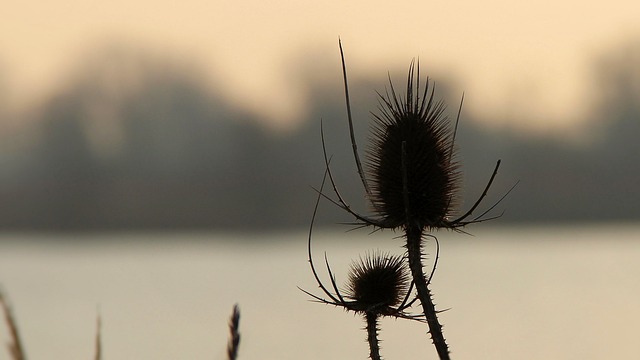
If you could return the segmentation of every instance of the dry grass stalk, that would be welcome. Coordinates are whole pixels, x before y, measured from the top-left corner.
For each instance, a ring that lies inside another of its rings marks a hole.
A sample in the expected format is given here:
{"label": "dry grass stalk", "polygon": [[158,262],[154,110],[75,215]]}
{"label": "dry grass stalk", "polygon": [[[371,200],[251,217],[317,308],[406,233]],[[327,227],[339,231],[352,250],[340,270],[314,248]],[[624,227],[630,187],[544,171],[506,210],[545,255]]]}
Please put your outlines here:
{"label": "dry grass stalk", "polygon": [[95,360],[101,360],[102,358],[102,353],[101,332],[101,318],[100,314],[98,314],[97,319],[97,323],[96,327],[97,327],[96,333],[95,354]]}
{"label": "dry grass stalk", "polygon": [[14,318],[10,307],[3,293],[0,290],[0,304],[2,307],[7,325],[10,335],[10,340],[7,346],[13,360],[26,360],[26,355],[23,349],[20,339],[17,327],[17,323]]}
{"label": "dry grass stalk", "polygon": [[228,346],[227,348],[228,360],[235,360],[237,357],[239,346],[240,341],[239,326],[240,314],[238,304],[234,305],[232,316],[229,323],[230,335]]}

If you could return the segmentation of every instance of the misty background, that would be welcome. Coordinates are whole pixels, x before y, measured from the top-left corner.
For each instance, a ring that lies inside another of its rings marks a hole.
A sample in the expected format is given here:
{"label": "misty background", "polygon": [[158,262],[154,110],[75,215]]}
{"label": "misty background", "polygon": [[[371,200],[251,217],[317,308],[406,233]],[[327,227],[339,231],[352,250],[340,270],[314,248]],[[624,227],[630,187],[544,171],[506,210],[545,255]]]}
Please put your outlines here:
{"label": "misty background", "polygon": [[[52,90],[45,100],[26,110],[12,111],[1,102],[6,88],[0,88],[0,230],[114,230],[159,229],[272,230],[308,227],[316,195],[311,186],[319,186],[324,169],[319,125],[322,118],[328,153],[333,156],[332,165],[340,191],[358,211],[368,211],[351,152],[340,68],[316,65],[324,61],[334,65],[338,51],[319,58],[299,57],[292,71],[308,100],[298,123],[285,131],[268,127],[257,111],[250,111],[224,97],[224,83],[208,82],[199,67],[130,46],[109,44],[90,56],[78,60],[72,77]],[[519,185],[492,213],[505,214],[493,224],[627,221],[640,220],[640,144],[640,38],[614,46],[594,57],[587,79],[595,95],[580,112],[587,114],[579,129],[569,133],[529,132],[508,124],[543,121],[531,113],[510,111],[493,116],[503,121],[488,122],[480,116],[463,109],[457,137],[458,156],[464,176],[462,212],[478,198],[498,158],[503,163],[483,208],[490,206],[519,180]],[[406,68],[372,70],[368,76],[351,75],[349,81],[361,157],[366,157],[369,113],[377,108],[377,91],[385,91],[388,71],[400,90],[406,79]],[[454,120],[461,94],[455,73],[437,74],[424,67],[421,72],[436,82],[436,96],[447,99],[449,117]],[[321,223],[328,224],[353,220],[334,206],[323,207]]]}

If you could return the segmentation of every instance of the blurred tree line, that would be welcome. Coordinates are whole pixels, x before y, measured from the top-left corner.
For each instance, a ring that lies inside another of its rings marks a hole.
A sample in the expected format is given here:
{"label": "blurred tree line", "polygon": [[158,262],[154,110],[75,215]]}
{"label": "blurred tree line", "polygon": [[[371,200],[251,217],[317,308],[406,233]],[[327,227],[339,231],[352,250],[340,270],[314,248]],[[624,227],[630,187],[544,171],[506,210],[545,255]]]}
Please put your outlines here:
{"label": "blurred tree line", "polygon": [[[148,55],[112,49],[88,61],[67,86],[29,114],[9,114],[0,110],[0,122],[28,122],[25,126],[4,127],[0,133],[0,227],[4,230],[87,230],[174,229],[261,230],[308,226],[315,196],[311,186],[318,186],[324,170],[320,132],[322,118],[328,152],[333,155],[332,166],[341,191],[356,209],[367,210],[352,158],[341,84],[308,80],[309,109],[300,125],[290,132],[271,132],[260,117],[227,102],[219,89],[225,84],[206,84],[197,70]],[[590,119],[584,119],[593,140],[583,145],[565,141],[563,137],[528,137],[513,130],[483,127],[473,115],[465,111],[458,133],[459,158],[465,175],[464,186],[465,210],[480,193],[499,157],[504,162],[486,204],[494,202],[518,180],[522,182],[496,211],[507,210],[500,222],[551,222],[634,221],[640,219],[640,168],[638,164],[640,123],[640,42],[633,42],[602,57],[593,70],[592,81],[602,96],[590,106]],[[385,84],[357,78],[351,80],[352,103],[363,157],[366,152],[369,112],[377,107],[374,90],[383,91]],[[323,223],[352,221],[334,207],[323,205]],[[447,96],[446,84],[439,83],[437,95]],[[450,116],[455,118],[456,100],[449,107]],[[403,82],[404,74],[393,78]]]}

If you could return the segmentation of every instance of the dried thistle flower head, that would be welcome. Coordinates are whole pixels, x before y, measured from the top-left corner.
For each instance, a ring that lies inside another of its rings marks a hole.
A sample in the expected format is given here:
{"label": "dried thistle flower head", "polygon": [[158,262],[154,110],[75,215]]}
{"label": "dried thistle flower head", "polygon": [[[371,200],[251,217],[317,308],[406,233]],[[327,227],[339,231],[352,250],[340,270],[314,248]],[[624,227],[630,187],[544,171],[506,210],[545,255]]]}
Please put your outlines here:
{"label": "dried thistle flower head", "polygon": [[[412,61],[410,65],[405,96],[398,95],[390,78],[390,87],[384,95],[380,95],[378,113],[374,115],[373,138],[368,149],[367,172],[362,166],[355,139],[344,56],[340,43],[348,121],[354,157],[359,175],[368,198],[371,202],[375,217],[356,213],[339,192],[331,171],[323,134],[322,141],[327,175],[337,199],[333,200],[323,193],[326,198],[355,217],[358,225],[387,229],[403,228],[422,233],[426,230],[444,229],[457,229],[466,225],[495,218],[485,216],[506,197],[511,190],[480,215],[470,218],[485,197],[494,180],[500,164],[498,160],[491,176],[480,196],[467,212],[454,218],[454,210],[457,204],[459,185],[461,177],[455,157],[454,146],[457,126],[462,106],[462,101],[453,128],[444,113],[445,106],[443,101],[434,101],[434,91],[430,88],[428,80],[421,90],[419,69]],[[367,177],[372,181],[371,187]]]}
{"label": "dried thistle flower head", "polygon": [[330,174],[327,168],[317,196],[309,230],[307,247],[309,264],[317,284],[327,298],[315,295],[301,288],[299,289],[319,302],[342,307],[346,310],[363,314],[367,317],[391,316],[424,321],[424,314],[417,315],[409,314],[405,311],[412,306],[416,299],[410,300],[414,284],[409,275],[404,256],[394,256],[377,251],[368,253],[352,264],[349,272],[347,285],[343,295],[340,291],[325,253],[325,262],[331,285],[327,287],[320,279],[313,260],[311,243],[314,223],[325,182]]}
{"label": "dried thistle flower head", "polygon": [[315,295],[303,289],[301,290],[319,302],[342,307],[346,310],[365,315],[384,316],[392,316],[422,321],[422,314],[418,315],[409,314],[404,311],[413,305],[415,299],[409,301],[413,287],[405,261],[403,256],[393,256],[377,252],[369,253],[352,264],[348,276],[347,288],[341,292],[338,288],[334,275],[327,261],[327,269],[331,282],[331,287],[334,291],[333,293],[320,281],[309,248],[309,260],[311,268],[317,283],[328,299]]}
{"label": "dried thistle flower head", "polygon": [[381,316],[391,316],[426,322],[425,316],[421,314],[415,315],[406,313],[405,310],[412,306],[416,299],[409,301],[413,288],[403,256],[394,256],[377,252],[369,253],[352,264],[348,276],[348,282],[343,295],[339,290],[327,259],[324,258],[334,294],[322,283],[316,271],[311,254],[311,233],[313,222],[309,233],[308,252],[311,269],[318,285],[328,299],[313,294],[305,290],[300,289],[318,302],[341,307],[362,315],[366,323],[367,339],[370,350],[370,359],[375,360],[381,359],[378,333],[380,329],[378,321]]}
{"label": "dried thistle flower head", "polygon": [[414,73],[414,62],[409,69],[405,98],[398,97],[390,80],[390,89],[385,96],[380,94],[379,114],[374,114],[373,138],[369,150],[368,164],[370,177],[373,181],[371,198],[374,208],[378,212],[386,226],[395,228],[411,222],[421,228],[430,227],[440,227],[451,213],[460,178],[457,165],[453,158],[453,134],[447,117],[443,115],[446,106],[443,101],[434,101],[434,88],[430,89],[428,79],[422,92],[420,88],[419,69]]}
{"label": "dried thistle flower head", "polygon": [[404,301],[409,290],[410,278],[402,256],[393,256],[376,252],[365,256],[352,264],[349,274],[346,297],[352,300],[351,307],[357,311],[370,312],[381,315],[393,315],[398,312],[398,308]]}

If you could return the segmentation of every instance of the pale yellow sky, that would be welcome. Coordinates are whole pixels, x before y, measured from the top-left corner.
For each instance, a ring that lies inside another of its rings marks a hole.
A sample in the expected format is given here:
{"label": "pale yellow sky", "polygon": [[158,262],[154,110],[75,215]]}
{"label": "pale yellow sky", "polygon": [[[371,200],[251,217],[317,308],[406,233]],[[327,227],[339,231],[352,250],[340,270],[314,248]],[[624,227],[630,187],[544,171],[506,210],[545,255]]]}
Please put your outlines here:
{"label": "pale yellow sky", "polygon": [[294,121],[304,105],[305,87],[296,76],[295,61],[310,56],[327,63],[313,65],[327,73],[313,76],[339,77],[338,35],[344,40],[350,72],[355,76],[377,69],[384,78],[387,69],[406,68],[412,58],[419,57],[424,70],[457,76],[457,86],[466,93],[466,109],[487,118],[530,113],[535,122],[509,125],[540,129],[558,128],[580,119],[585,108],[579,105],[593,96],[589,79],[593,58],[624,39],[640,38],[640,4],[637,0],[567,1],[549,0],[522,2],[502,0],[478,1],[349,1],[339,0],[311,1],[289,0],[261,1],[186,0],[182,1],[154,0],[66,1],[11,0],[3,4],[0,16],[0,87],[7,97],[0,105],[24,107],[41,100],[54,90],[60,81],[70,76],[82,57],[108,43],[120,42],[183,58],[203,67],[211,77],[223,81],[230,100],[254,109],[267,109],[275,124]]}

